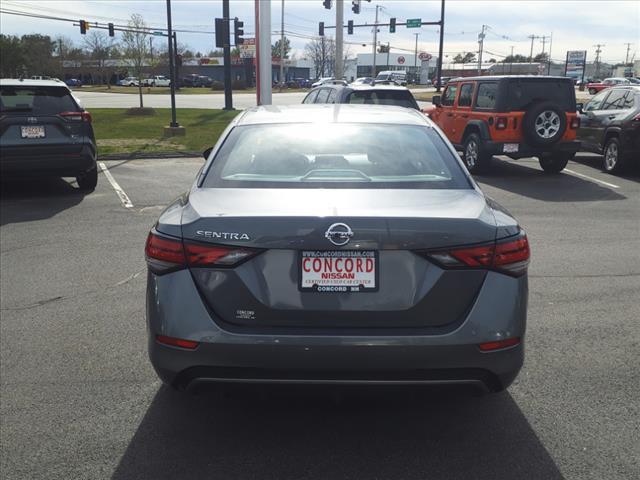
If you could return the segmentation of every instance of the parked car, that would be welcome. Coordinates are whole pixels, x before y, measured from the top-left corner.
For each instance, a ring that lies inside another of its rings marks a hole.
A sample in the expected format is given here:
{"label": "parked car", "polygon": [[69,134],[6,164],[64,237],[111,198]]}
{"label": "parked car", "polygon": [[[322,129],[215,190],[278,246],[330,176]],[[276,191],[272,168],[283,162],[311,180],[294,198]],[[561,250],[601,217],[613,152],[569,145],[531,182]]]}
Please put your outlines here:
{"label": "parked car", "polygon": [[68,87],[62,82],[50,80],[24,80],[2,79],[0,83],[0,170],[3,177],[12,175],[29,176],[48,176],[75,177],[80,188],[87,191],[93,191],[97,185],[96,143],[91,121],[91,115],[78,104]]}
{"label": "parked car", "polygon": [[70,87],[82,87],[83,84],[82,84],[81,80],[73,78],[65,80],[65,84]]}
{"label": "parked car", "polygon": [[168,87],[171,83],[170,79],[162,75],[156,75],[142,80],[142,85],[144,86],[157,87],[155,86],[162,87]]}
{"label": "parked car", "polygon": [[603,155],[603,170],[610,173],[615,173],[623,171],[633,163],[640,164],[640,86],[632,86],[612,87],[597,94],[583,107],[578,103],[580,126],[578,130],[578,138],[581,142],[581,149]]}
{"label": "parked car", "polygon": [[350,84],[352,85],[373,85],[375,80],[371,77],[360,77],[355,80],[355,81]]}
{"label": "parked car", "polygon": [[139,86],[139,82],[137,78],[135,77],[127,77],[123,79],[122,79],[117,82],[117,85],[122,86]]}
{"label": "parked car", "polygon": [[301,78],[295,78],[294,81],[296,81],[298,85],[298,88],[310,88],[312,83],[309,79]]}
{"label": "parked car", "polygon": [[344,80],[338,80],[332,77],[324,77],[311,84],[311,88],[315,88],[321,85],[328,84],[334,84],[347,85],[347,82]]}
{"label": "parked car", "polygon": [[198,85],[196,86],[203,87],[211,87],[213,83],[213,79],[212,78],[208,76],[207,76],[202,75],[198,76]]}
{"label": "parked car", "polygon": [[545,172],[554,173],[560,172],[579,149],[580,142],[575,139],[579,121],[576,112],[575,90],[571,79],[566,77],[526,76],[487,76],[483,77],[457,78],[449,82],[442,96],[433,96],[433,106],[425,110],[458,149],[462,150],[464,163],[472,174],[489,168],[492,155],[505,155],[515,159],[534,156],[538,158],[541,166]]}
{"label": "parked car", "polygon": [[382,71],[376,76],[375,81],[376,82],[392,81],[400,85],[405,86],[407,85],[407,78],[406,71],[402,70],[395,71]]}
{"label": "parked car", "polygon": [[628,77],[630,78],[627,78],[631,84],[636,85],[640,85],[640,78]]}
{"label": "parked car", "polygon": [[419,107],[413,95],[406,87],[402,87],[398,85],[347,85],[325,84],[310,91],[303,100],[303,104],[337,103],[391,105],[411,108],[419,110]]}
{"label": "parked car", "polygon": [[617,85],[626,85],[631,83],[627,78],[617,77],[613,77],[611,78],[607,78],[601,82],[597,81],[588,83],[586,87],[589,93],[593,95],[607,88]]}
{"label": "parked car", "polygon": [[254,107],[238,115],[206,155],[207,160],[189,192],[179,198],[163,212],[148,235],[145,251],[148,268],[146,309],[149,357],[160,379],[173,388],[193,392],[218,382],[468,385],[487,391],[504,390],[515,378],[523,363],[527,307],[527,270],[530,253],[527,236],[507,210],[486,197],[465,170],[448,141],[426,116],[411,109],[370,105],[299,105]]}

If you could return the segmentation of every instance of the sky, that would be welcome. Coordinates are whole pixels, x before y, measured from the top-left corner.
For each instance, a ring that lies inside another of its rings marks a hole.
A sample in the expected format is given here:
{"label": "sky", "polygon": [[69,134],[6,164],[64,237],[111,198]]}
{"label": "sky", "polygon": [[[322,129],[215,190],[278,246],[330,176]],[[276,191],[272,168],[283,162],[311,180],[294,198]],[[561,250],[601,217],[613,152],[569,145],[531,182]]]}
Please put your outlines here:
{"label": "sky", "polygon": [[[498,61],[512,51],[529,57],[531,45],[530,35],[546,38],[543,46],[542,38],[534,38],[534,55],[548,49],[552,35],[551,58],[563,62],[567,50],[587,50],[588,62],[595,58],[596,44],[602,44],[601,61],[612,63],[624,62],[627,54],[627,43],[631,43],[628,58],[640,59],[640,0],[582,0],[578,1],[510,0],[446,0],[444,53],[446,62],[459,53],[478,50],[478,37],[483,25],[487,25],[484,47],[486,60],[494,58]],[[141,14],[150,27],[166,27],[166,0],[1,0],[0,8],[89,21],[124,23],[134,13]],[[214,18],[222,16],[222,0],[172,0],[173,28],[191,31],[178,33],[178,41],[189,46],[191,50],[205,53],[214,48]],[[335,6],[330,10],[323,9],[322,0],[284,0],[284,29],[296,56],[302,56],[305,46],[318,31],[318,21],[324,21],[326,26],[335,25]],[[379,21],[387,23],[392,16],[402,23],[409,18],[420,18],[424,21],[438,21],[440,14],[440,0],[380,0],[369,3],[363,0],[361,12],[358,16],[351,11],[351,0],[344,0],[344,22],[354,20],[356,24],[374,23],[376,4],[380,6]],[[0,13],[0,33],[17,35],[35,33],[65,36],[82,45],[82,36],[71,22],[23,17]],[[378,41],[391,44],[391,52],[413,52],[418,32],[418,51],[438,54],[438,26],[424,26],[416,30],[398,26],[395,34],[388,33],[388,27],[380,27]],[[254,31],[254,0],[231,0],[230,14],[244,21],[245,37],[251,37]],[[356,28],[354,35],[344,35],[348,50],[352,55],[372,51],[372,27]],[[279,38],[282,0],[271,0],[273,43]]]}

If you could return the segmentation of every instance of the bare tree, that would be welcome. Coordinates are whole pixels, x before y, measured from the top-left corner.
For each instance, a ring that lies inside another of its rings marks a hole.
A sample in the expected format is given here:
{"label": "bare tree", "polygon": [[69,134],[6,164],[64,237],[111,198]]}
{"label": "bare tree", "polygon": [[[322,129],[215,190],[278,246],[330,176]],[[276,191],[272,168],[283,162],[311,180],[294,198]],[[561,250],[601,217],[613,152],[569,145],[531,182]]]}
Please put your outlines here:
{"label": "bare tree", "polygon": [[142,16],[138,14],[132,14],[127,27],[132,31],[124,31],[122,35],[122,42],[124,49],[124,53],[127,64],[131,67],[138,80],[140,108],[143,108],[142,79],[143,69],[148,60],[149,54],[149,42],[147,41],[148,33],[148,28]]}
{"label": "bare tree", "polygon": [[94,61],[100,78],[101,83],[107,75],[106,83],[109,89],[111,88],[109,76],[107,73],[108,67],[107,63],[112,56],[113,51],[116,44],[114,39],[103,32],[97,31],[91,31],[84,39],[85,47],[90,58]]}
{"label": "bare tree", "polygon": [[305,47],[305,54],[313,63],[316,77],[322,77],[328,75],[332,75],[334,70],[335,48],[335,43],[333,38],[323,36],[312,39]]}

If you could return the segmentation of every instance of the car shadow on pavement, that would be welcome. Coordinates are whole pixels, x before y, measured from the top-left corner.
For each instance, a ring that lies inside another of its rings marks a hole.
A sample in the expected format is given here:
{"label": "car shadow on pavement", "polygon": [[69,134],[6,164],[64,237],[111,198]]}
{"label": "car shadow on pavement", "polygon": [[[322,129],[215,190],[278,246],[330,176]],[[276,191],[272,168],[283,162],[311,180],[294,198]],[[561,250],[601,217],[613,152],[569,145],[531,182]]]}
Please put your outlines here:
{"label": "car shadow on pavement", "polygon": [[[589,154],[578,154],[573,160],[573,162],[588,166],[596,169],[600,172],[602,170],[603,158],[601,155]],[[623,173],[619,173],[612,175],[606,175],[605,178],[609,178],[609,181],[615,184],[615,179],[619,177],[629,180],[640,182],[640,162],[636,161],[635,165],[630,165],[628,169]]]}
{"label": "car shadow on pavement", "polygon": [[39,220],[50,218],[62,211],[70,208],[80,203],[85,196],[84,192],[61,178],[39,178],[35,179],[17,178],[3,178],[0,184],[0,225]]}
{"label": "car shadow on pavement", "polygon": [[[343,390],[308,387],[249,387],[241,386],[224,395],[205,394],[195,397],[163,387],[158,391],[113,475],[113,480],[134,479],[213,478],[226,479],[374,479],[500,479],[555,480],[563,477],[512,397],[507,392],[479,397],[462,394],[398,388]],[[342,394],[342,399],[338,402],[334,397]]]}
{"label": "car shadow on pavement", "polygon": [[[473,175],[478,183],[487,185],[537,200],[553,202],[582,202],[595,201],[622,200],[626,197],[607,187],[571,174],[567,172],[562,172],[558,174],[548,174],[542,171],[536,163],[527,162],[530,166],[524,162],[519,164],[515,161],[506,161],[493,158],[490,171],[481,175]],[[567,167],[571,169],[571,162]]]}

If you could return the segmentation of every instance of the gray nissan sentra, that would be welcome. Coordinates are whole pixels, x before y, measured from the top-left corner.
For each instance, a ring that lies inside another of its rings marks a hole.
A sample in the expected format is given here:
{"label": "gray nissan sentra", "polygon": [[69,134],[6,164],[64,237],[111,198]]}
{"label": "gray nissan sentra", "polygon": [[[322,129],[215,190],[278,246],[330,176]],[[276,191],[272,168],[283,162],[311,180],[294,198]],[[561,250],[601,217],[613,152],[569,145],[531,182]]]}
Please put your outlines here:
{"label": "gray nissan sentra", "polygon": [[145,250],[148,264],[147,313],[150,359],[161,379],[175,388],[190,390],[215,382],[268,382],[383,384],[465,384],[496,392],[513,382],[523,362],[528,290],[527,273],[530,252],[527,238],[515,219],[503,208],[483,195],[442,133],[419,111],[397,107],[337,104],[257,107],[240,113],[221,136],[189,191],[164,210],[148,237]]}

